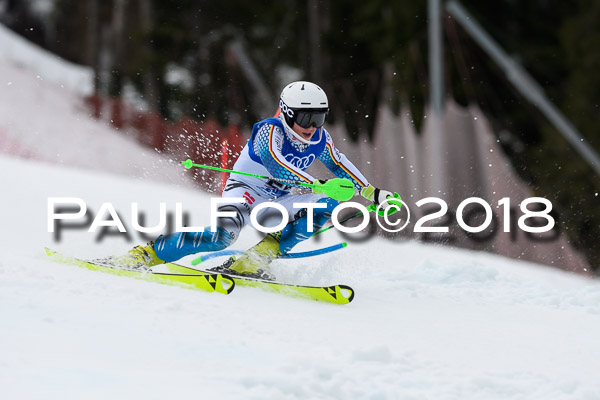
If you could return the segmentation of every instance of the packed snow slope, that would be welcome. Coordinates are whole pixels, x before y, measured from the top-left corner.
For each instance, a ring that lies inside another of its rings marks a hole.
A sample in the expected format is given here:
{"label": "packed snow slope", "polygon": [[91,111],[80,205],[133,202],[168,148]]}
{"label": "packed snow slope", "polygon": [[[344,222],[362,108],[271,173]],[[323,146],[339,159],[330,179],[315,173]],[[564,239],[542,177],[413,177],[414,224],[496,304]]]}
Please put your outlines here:
{"label": "packed snow slope", "polygon": [[[60,243],[47,230],[47,197],[80,197],[95,215],[103,202],[110,202],[131,230],[131,205],[135,201],[148,216],[146,226],[155,225],[160,201],[171,211],[179,201],[195,226],[208,222],[209,195],[167,185],[0,156],[1,208],[0,259],[0,397],[8,399],[162,399],[166,398],[273,399],[600,399],[598,340],[600,336],[600,286],[597,281],[541,266],[514,261],[487,254],[377,238],[351,244],[345,250],[309,259],[276,261],[273,270],[282,281],[319,285],[341,283],[353,286],[357,296],[351,304],[341,306],[289,297],[239,285],[230,296],[196,291],[95,272],[49,261],[44,257],[44,245],[81,258],[121,253],[143,240],[132,230],[131,241],[112,235],[98,242],[96,235],[83,229],[63,231]],[[345,240],[333,231],[303,244],[301,249],[315,248]],[[246,248],[256,241],[259,235],[247,227],[234,248]]]}
{"label": "packed snow slope", "polygon": [[35,74],[37,79],[47,81],[83,96],[92,95],[94,88],[94,77],[92,68],[71,63],[43,49],[1,24],[0,25],[0,59],[8,61],[14,65],[17,65]]}
{"label": "packed snow slope", "polygon": [[69,63],[27,41],[0,24],[0,153],[74,167],[101,171],[183,185],[189,183],[188,175],[184,173],[174,160],[151,149],[140,146],[136,140],[137,132],[125,130],[116,131],[108,122],[110,112],[105,110],[103,120],[94,120],[85,105],[84,96],[91,94],[93,78],[91,69]]}

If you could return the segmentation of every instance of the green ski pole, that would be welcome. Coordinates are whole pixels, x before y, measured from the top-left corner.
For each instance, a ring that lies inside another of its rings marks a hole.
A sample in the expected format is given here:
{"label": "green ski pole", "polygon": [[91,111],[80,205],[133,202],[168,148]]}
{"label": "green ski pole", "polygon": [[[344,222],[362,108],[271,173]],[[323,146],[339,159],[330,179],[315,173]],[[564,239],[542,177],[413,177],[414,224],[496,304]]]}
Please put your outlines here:
{"label": "green ski pole", "polygon": [[[338,223],[343,224],[355,218],[362,216],[364,212],[360,211],[355,214],[348,217]],[[311,237],[315,236],[331,229],[334,228],[334,225],[331,225],[318,231],[312,234]],[[377,204],[371,204],[365,208],[370,212],[377,212]],[[401,210],[402,203],[398,202],[393,204],[397,206],[397,209],[388,215],[392,215],[397,212]],[[402,200],[400,196],[397,192],[394,192],[394,199]],[[382,208],[378,213],[381,217],[385,216],[385,212]]]}
{"label": "green ski pole", "polygon": [[190,159],[180,162],[187,169],[194,167],[230,173],[270,180],[291,185],[311,188],[314,193],[327,195],[327,196],[339,201],[345,201],[349,200],[354,196],[355,190],[354,186],[350,180],[343,178],[336,178],[328,180],[323,183],[316,181],[313,183],[308,183],[300,181],[276,178],[238,171],[206,165],[196,164]]}

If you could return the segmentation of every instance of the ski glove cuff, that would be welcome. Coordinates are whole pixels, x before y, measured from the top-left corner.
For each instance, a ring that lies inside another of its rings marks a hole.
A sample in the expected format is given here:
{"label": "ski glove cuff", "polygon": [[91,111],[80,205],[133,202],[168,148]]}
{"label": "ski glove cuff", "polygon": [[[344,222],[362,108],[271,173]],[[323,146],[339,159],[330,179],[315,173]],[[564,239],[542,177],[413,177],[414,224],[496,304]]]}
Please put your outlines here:
{"label": "ski glove cuff", "polygon": [[371,201],[377,205],[381,204],[385,200],[389,198],[394,198],[394,194],[392,192],[373,187],[372,184],[361,189],[360,195],[365,198],[370,201]]}

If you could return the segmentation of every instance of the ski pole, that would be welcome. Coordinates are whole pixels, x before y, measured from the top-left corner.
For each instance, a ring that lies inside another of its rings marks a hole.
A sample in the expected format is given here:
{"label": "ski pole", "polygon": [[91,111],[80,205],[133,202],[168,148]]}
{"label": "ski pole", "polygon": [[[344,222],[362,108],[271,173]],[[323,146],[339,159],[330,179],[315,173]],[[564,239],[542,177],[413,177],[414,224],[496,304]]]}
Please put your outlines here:
{"label": "ski pole", "polygon": [[[360,211],[355,214],[348,217],[339,222],[339,224],[343,224],[355,218],[362,216],[364,212]],[[316,232],[310,236],[313,237],[324,232],[334,228],[334,225],[330,225],[329,227],[323,228]],[[371,204],[365,208],[370,212],[376,212],[377,210],[377,204]],[[401,210],[402,203],[399,203],[396,210],[388,214],[391,215]],[[394,192],[394,199],[402,200],[400,196],[397,192]],[[385,210],[382,209],[377,212],[380,216],[385,216]]]}
{"label": "ski pole", "polygon": [[[290,253],[283,254],[279,258],[287,259],[296,258],[304,258],[311,257],[324,254],[338,250],[347,247],[347,242],[343,242],[338,244],[314,250],[302,252]],[[246,251],[240,250],[221,250],[206,254],[205,254],[191,261],[191,264],[195,266],[210,259],[223,256],[229,256],[242,255]]]}
{"label": "ski pole", "polygon": [[195,164],[190,158],[185,161],[180,162],[185,168],[189,169],[193,167],[225,172],[258,178],[265,179],[286,184],[311,188],[314,193],[324,194],[338,201],[345,201],[349,200],[354,196],[355,190],[354,186],[350,180],[343,178],[336,178],[328,180],[323,183],[316,181],[313,183],[270,177],[249,173],[211,166],[207,165]]}

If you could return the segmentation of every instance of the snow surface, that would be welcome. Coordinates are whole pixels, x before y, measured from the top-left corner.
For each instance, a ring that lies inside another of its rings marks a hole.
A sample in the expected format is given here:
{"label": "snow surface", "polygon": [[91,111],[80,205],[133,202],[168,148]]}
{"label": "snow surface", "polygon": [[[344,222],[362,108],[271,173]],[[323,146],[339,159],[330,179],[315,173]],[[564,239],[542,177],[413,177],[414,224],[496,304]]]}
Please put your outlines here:
{"label": "snow surface", "polygon": [[[208,222],[209,195],[167,185],[0,156],[2,199],[0,219],[5,227],[0,232],[0,398],[28,399],[183,398],[270,399],[600,399],[598,344],[600,333],[600,284],[595,280],[544,267],[481,253],[376,238],[350,245],[344,250],[310,259],[275,261],[274,271],[281,280],[318,285],[344,283],[354,287],[357,296],[351,304],[340,306],[268,293],[255,288],[237,287],[230,296],[200,292],[110,275],[47,261],[43,255],[44,245],[82,258],[120,253],[142,241],[132,232],[132,243],[115,236],[96,243],[94,234],[81,230],[66,231],[58,244],[47,230],[47,198],[51,196],[74,196],[82,198],[95,213],[103,202],[112,202],[127,226],[131,227],[129,207],[133,201],[155,218],[161,200],[171,211],[179,200],[196,226]],[[345,240],[332,230],[318,240],[302,244],[299,250],[323,246]],[[233,247],[246,248],[258,240],[258,234],[248,227]]]}
{"label": "snow surface", "polygon": [[[51,82],[61,87],[65,87],[81,95],[89,95],[93,93],[93,72],[91,68],[82,66],[68,62],[53,54],[28,41],[0,23],[0,59],[9,60],[15,64],[34,72],[39,79]],[[50,3],[37,0],[36,7],[39,12],[44,12],[43,8],[48,8],[52,6]]]}
{"label": "snow surface", "polygon": [[111,173],[184,185],[189,185],[190,179],[177,161],[152,149],[141,147],[136,140],[137,133],[112,128],[107,122],[92,119],[83,97],[91,91],[86,82],[92,80],[92,70],[69,63],[28,42],[0,24],[0,154],[6,154],[79,168],[104,171]]}
{"label": "snow surface", "polygon": [[[600,334],[600,285],[598,281],[556,270],[487,254],[377,238],[362,242],[353,242],[344,250],[314,258],[274,262],[273,271],[283,281],[319,285],[342,283],[354,286],[356,297],[352,304],[341,306],[293,298],[240,286],[228,297],[110,275],[47,261],[42,250],[46,245],[70,255],[89,258],[121,253],[144,240],[132,231],[130,241],[112,236],[98,242],[97,235],[81,229],[65,231],[59,243],[47,229],[48,197],[81,197],[95,214],[103,202],[110,202],[130,229],[132,201],[149,215],[148,226],[156,224],[159,202],[165,202],[170,212],[180,201],[196,226],[206,224],[209,196],[193,190],[179,176],[180,167],[135,144],[133,140],[88,117],[77,94],[88,94],[88,70],[70,67],[0,28],[0,189],[0,338],[0,399],[162,399],[166,398],[237,399],[600,399],[598,338]],[[348,240],[333,231],[299,245],[298,252]],[[260,236],[248,227],[233,247],[241,250],[254,244]]]}

